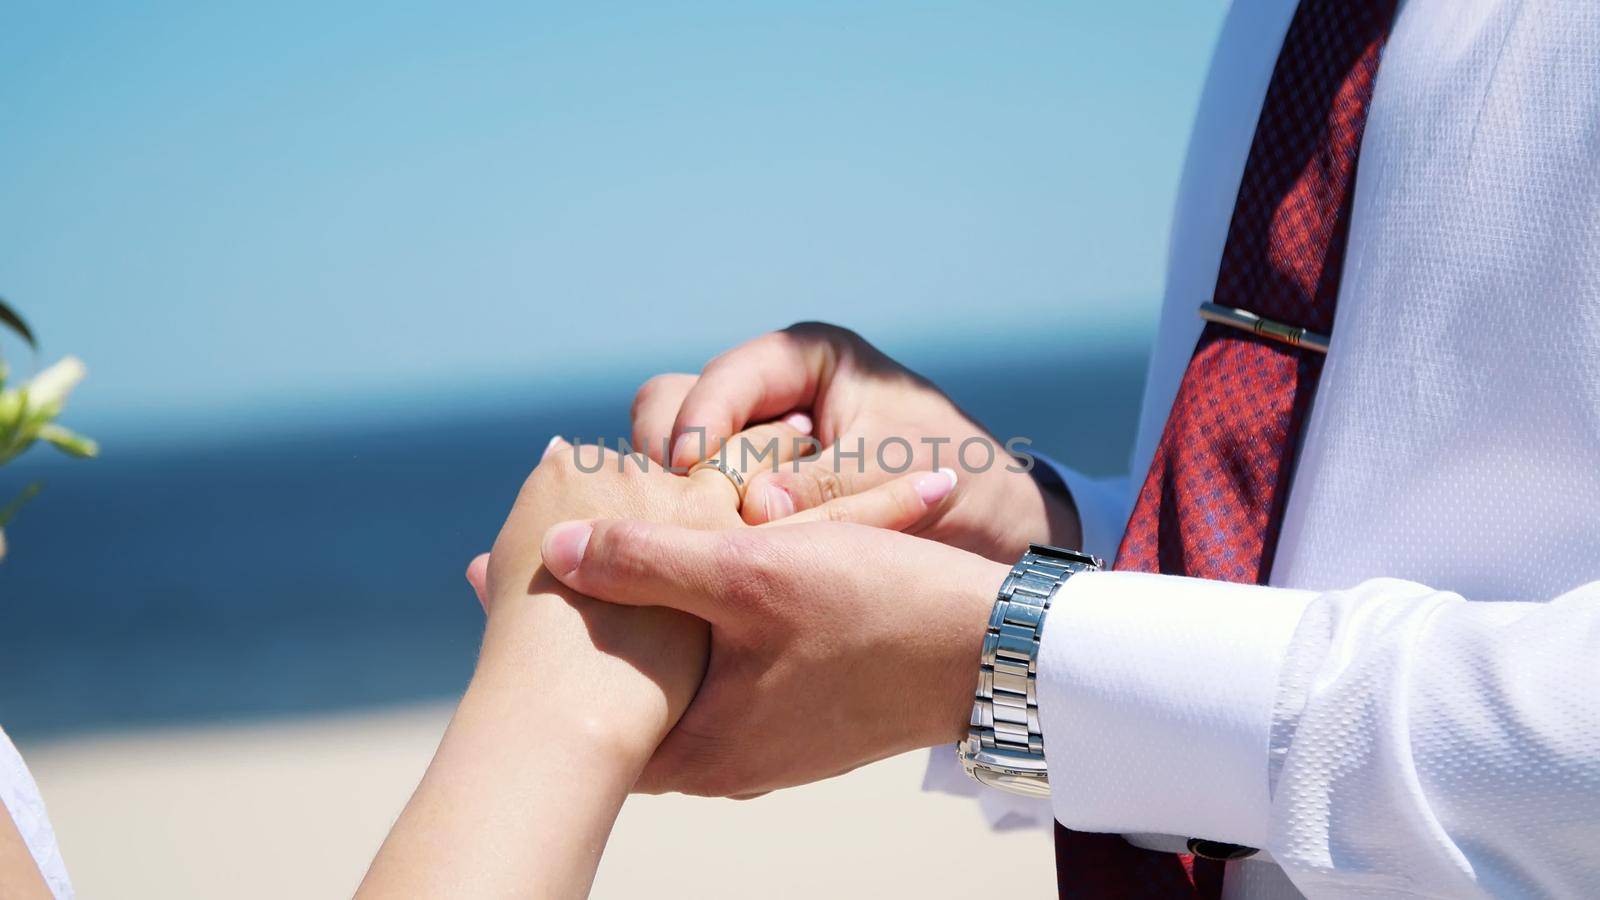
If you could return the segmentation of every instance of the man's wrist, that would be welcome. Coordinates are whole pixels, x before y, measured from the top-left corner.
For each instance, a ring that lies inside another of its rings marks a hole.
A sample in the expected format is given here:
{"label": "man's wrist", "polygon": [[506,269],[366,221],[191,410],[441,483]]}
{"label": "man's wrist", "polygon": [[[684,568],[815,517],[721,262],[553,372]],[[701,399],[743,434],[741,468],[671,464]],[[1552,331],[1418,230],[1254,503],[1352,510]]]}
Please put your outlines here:
{"label": "man's wrist", "polygon": [[1043,630],[1057,592],[1076,574],[1099,571],[1103,561],[1079,551],[1035,543],[1031,545],[1004,577],[987,622],[980,665],[979,683],[972,702],[969,728],[956,753],[967,773],[981,783],[1015,793],[1036,797],[1049,795],[1036,681]]}
{"label": "man's wrist", "polygon": [[940,697],[928,707],[939,714],[929,733],[928,746],[946,745],[965,739],[978,682],[983,643],[996,593],[1009,571],[1009,565],[992,561],[973,554],[963,554],[963,565],[952,573],[953,578],[940,578],[950,592],[944,602],[953,613],[949,628],[956,639],[939,642],[944,654],[943,668],[948,676],[935,683],[941,684]]}
{"label": "man's wrist", "polygon": [[1071,493],[1054,469],[1036,459],[1031,470],[1004,473],[1003,490],[997,493],[998,503],[983,512],[994,523],[993,540],[982,552],[993,561],[1009,564],[1015,562],[1031,543],[1068,547],[1082,547],[1082,529],[1076,505]]}
{"label": "man's wrist", "polygon": [[1071,491],[1056,468],[1036,458],[1028,474],[1029,479],[1039,493],[1045,510],[1045,536],[1030,539],[1033,542],[1046,543],[1057,547],[1082,548],[1084,544],[1081,518]]}

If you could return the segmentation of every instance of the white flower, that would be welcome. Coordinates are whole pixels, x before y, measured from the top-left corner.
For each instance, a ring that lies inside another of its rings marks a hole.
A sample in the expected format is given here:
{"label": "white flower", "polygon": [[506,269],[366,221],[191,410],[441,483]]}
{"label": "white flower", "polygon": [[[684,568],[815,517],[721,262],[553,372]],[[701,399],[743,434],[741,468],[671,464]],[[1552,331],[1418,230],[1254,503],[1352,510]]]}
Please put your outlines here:
{"label": "white flower", "polygon": [[66,357],[39,373],[27,383],[18,388],[0,389],[0,464],[4,464],[28,449],[32,444],[41,439],[70,455],[80,457],[92,457],[98,454],[98,444],[51,421],[60,413],[68,395],[85,376],[86,368],[77,357]]}
{"label": "white flower", "polygon": [[36,374],[28,383],[24,389],[30,411],[49,409],[59,410],[69,394],[86,375],[86,368],[81,360],[73,356],[67,356]]}

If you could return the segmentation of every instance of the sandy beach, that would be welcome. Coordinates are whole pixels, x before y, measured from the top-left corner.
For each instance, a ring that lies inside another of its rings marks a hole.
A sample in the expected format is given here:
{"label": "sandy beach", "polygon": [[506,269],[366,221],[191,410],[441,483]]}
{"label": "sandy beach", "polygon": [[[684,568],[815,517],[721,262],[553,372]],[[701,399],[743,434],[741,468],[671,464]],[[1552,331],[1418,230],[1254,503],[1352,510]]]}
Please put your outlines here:
{"label": "sandy beach", "polygon": [[[238,724],[154,729],[21,744],[49,807],[76,889],[84,898],[347,898],[424,767],[448,719],[449,706],[433,704],[388,710]],[[593,897],[768,897],[954,897],[994,887],[986,859],[1009,858],[1008,893],[1048,897],[1054,885],[1049,835],[1041,830],[990,832],[972,801],[919,792],[925,756],[917,752],[885,761],[837,779],[747,802],[669,796],[632,798],[625,808],[599,871]]]}

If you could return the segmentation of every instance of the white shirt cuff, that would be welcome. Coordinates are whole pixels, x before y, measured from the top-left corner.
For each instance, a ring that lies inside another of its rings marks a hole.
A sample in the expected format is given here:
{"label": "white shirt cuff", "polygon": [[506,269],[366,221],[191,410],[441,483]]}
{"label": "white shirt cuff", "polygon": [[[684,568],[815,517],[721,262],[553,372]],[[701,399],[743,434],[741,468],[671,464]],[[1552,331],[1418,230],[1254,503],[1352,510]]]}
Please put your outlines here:
{"label": "white shirt cuff", "polygon": [[1280,670],[1297,623],[1316,593],[1140,573],[1100,572],[1075,575],[1060,590],[1046,619],[1038,666],[1039,707],[1055,818],[1073,830],[1106,833],[1150,833],[1199,837],[1259,847],[1265,842],[1269,817],[1268,752]]}
{"label": "white shirt cuff", "polygon": [[[1128,514],[1128,481],[1126,477],[1092,478],[1035,452],[1035,464],[1055,471],[1070,494],[1077,510],[1083,534],[1082,550],[1107,560],[1114,558]],[[925,791],[975,797],[989,823],[996,830],[1051,825],[1051,811],[1049,802],[985,788],[965,774],[956,758],[953,747],[932,747],[922,787]]]}

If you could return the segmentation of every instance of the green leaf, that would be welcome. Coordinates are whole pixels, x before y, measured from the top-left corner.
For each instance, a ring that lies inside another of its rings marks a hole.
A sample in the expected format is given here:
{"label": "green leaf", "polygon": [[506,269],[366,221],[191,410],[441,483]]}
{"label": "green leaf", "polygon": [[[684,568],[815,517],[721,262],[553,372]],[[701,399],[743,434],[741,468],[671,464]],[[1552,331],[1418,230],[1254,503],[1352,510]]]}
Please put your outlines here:
{"label": "green leaf", "polygon": [[80,458],[93,458],[99,454],[99,446],[95,441],[54,423],[41,425],[37,433],[37,437],[48,442],[69,455]]}
{"label": "green leaf", "polygon": [[21,493],[2,508],[0,508],[0,529],[8,525],[18,512],[42,490],[42,482],[33,482],[23,489]]}
{"label": "green leaf", "polygon": [[17,312],[7,304],[4,299],[0,297],[0,324],[4,324],[17,333],[28,345],[30,349],[37,350],[36,340],[30,328]]}

